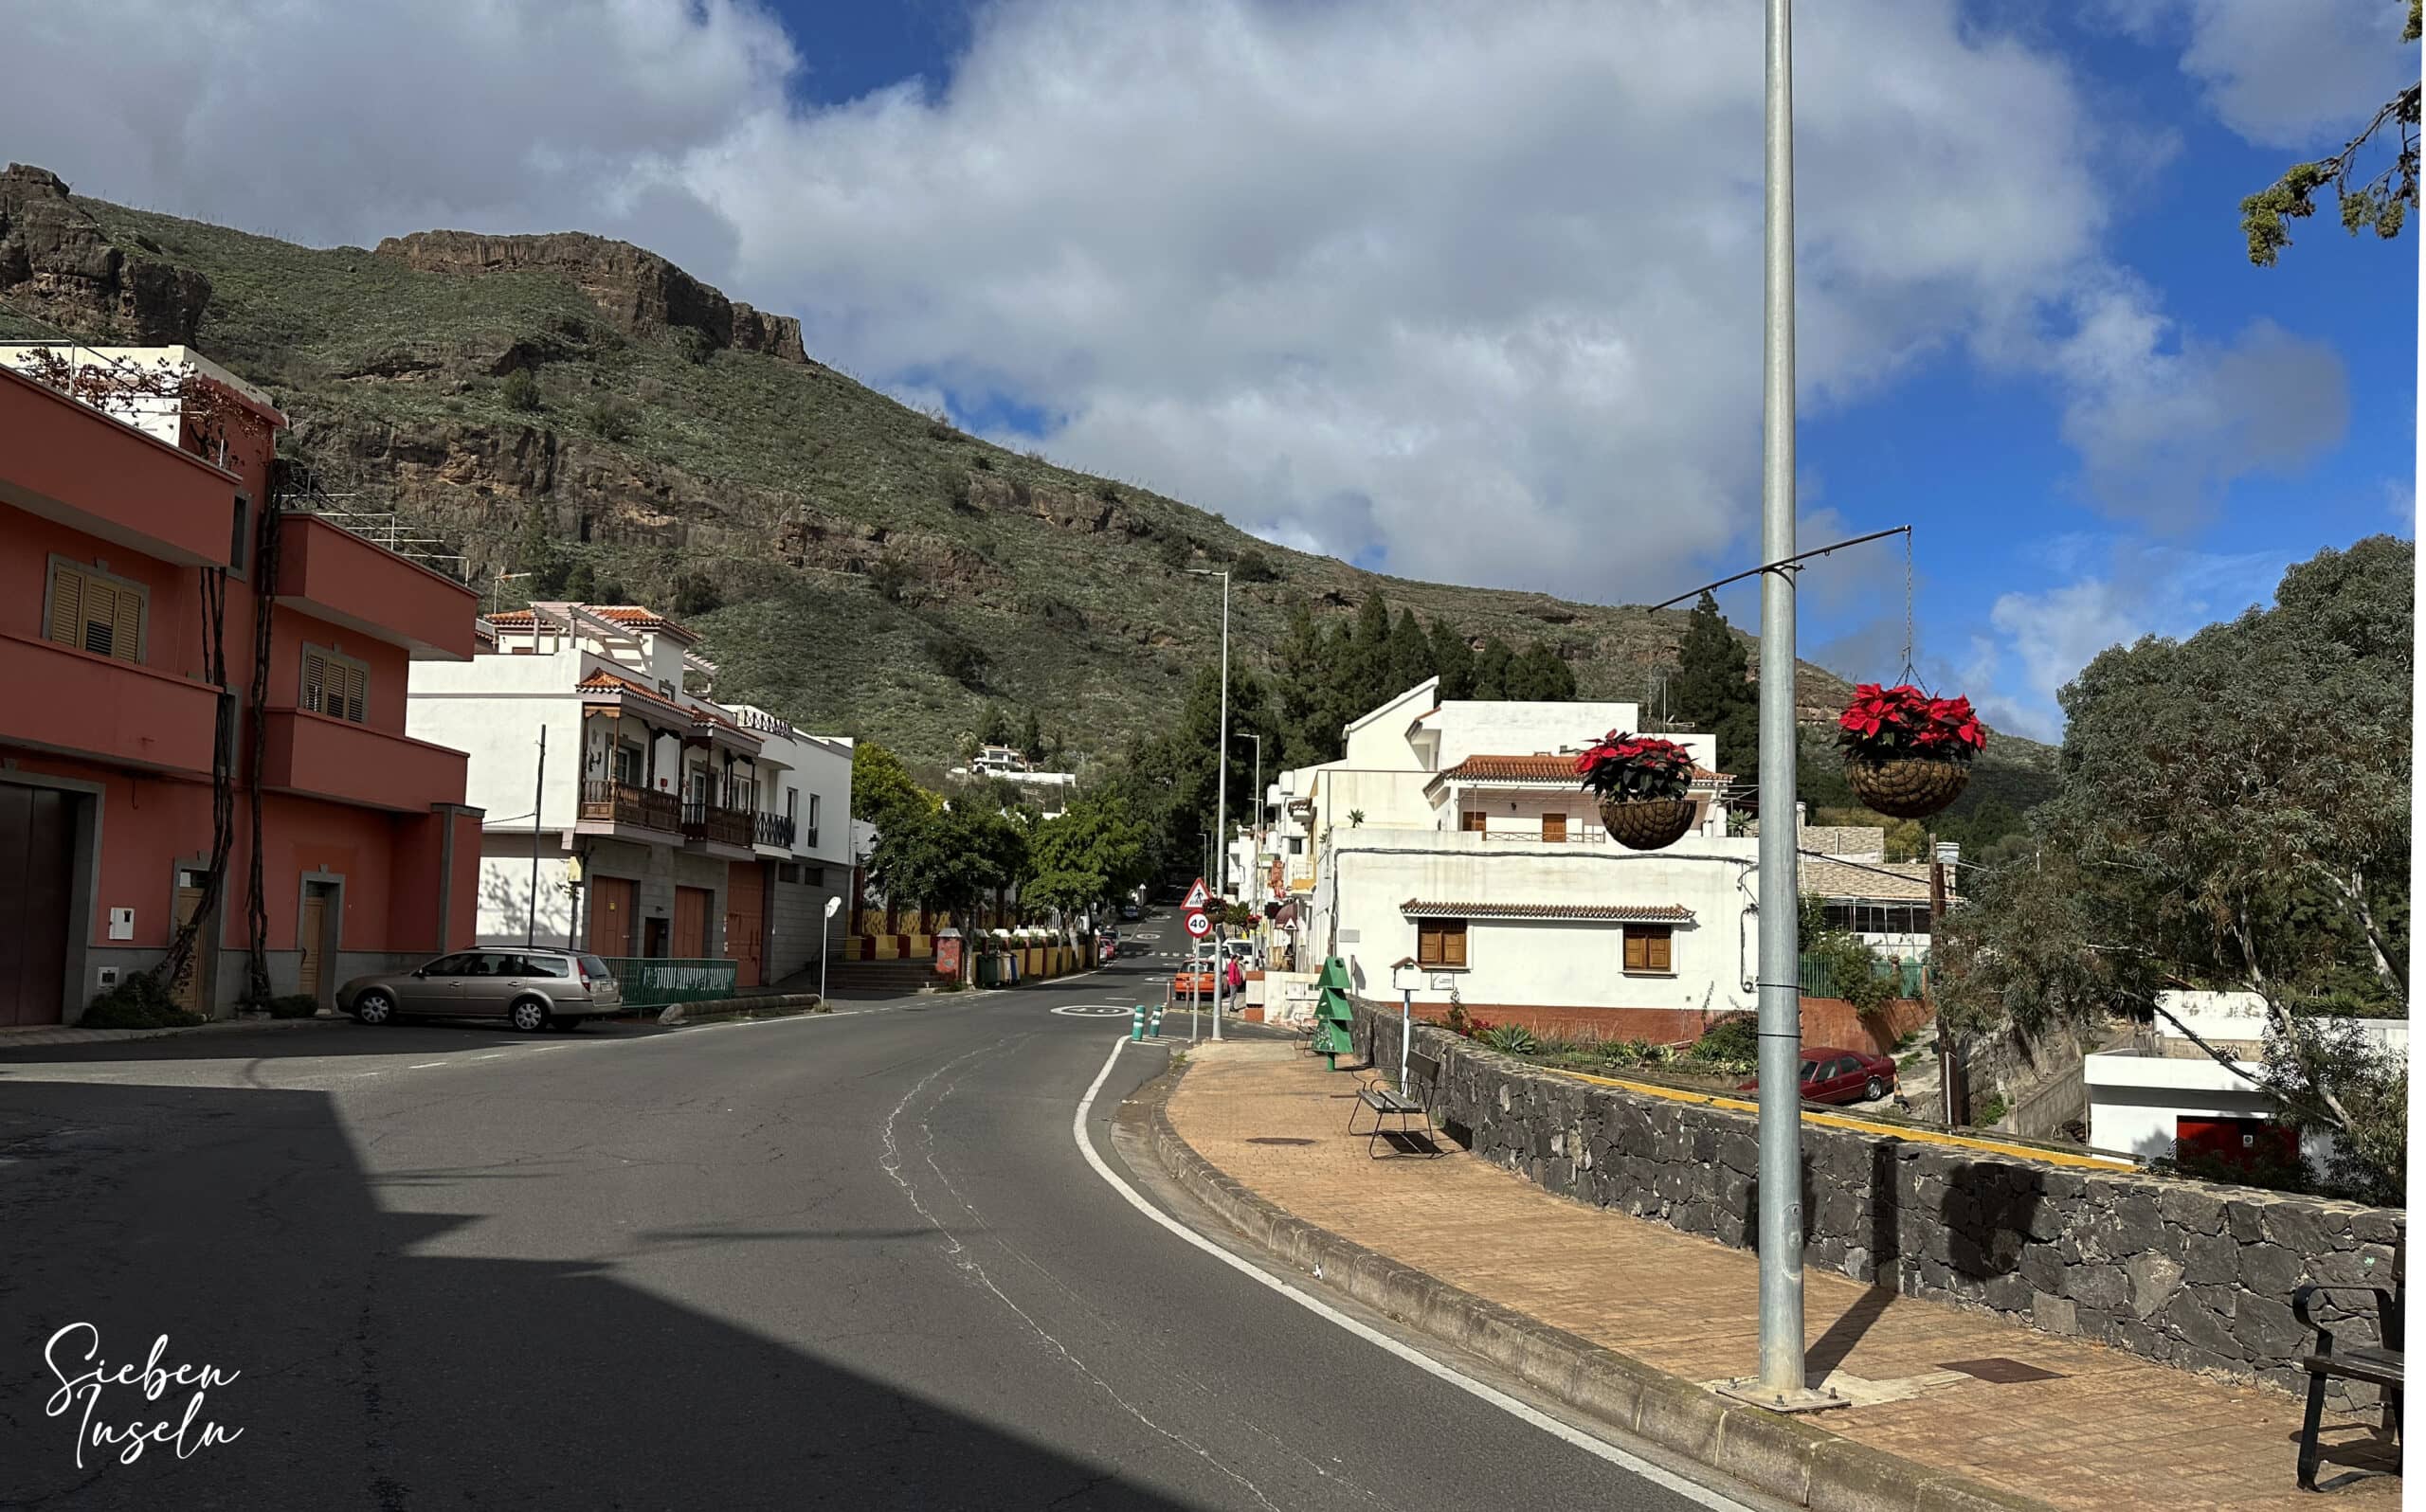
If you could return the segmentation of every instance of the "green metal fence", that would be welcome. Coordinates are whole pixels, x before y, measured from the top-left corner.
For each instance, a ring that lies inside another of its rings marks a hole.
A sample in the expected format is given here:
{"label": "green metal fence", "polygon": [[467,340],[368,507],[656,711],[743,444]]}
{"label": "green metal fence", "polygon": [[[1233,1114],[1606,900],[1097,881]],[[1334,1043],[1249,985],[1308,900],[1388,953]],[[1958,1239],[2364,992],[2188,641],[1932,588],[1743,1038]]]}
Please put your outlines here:
{"label": "green metal fence", "polygon": [[[1801,958],[1801,979],[1802,995],[1815,998],[1843,998],[1830,963],[1822,958],[1804,953]],[[1874,960],[1874,974],[1882,978],[1897,978],[1892,996],[1914,999],[1921,997],[1926,968],[1923,961],[1906,960],[1900,966],[1883,958]]]}
{"label": "green metal fence", "polygon": [[679,1002],[733,998],[736,993],[737,962],[724,959],[633,958],[603,958],[621,989],[624,1003],[630,1007],[655,1007]]}

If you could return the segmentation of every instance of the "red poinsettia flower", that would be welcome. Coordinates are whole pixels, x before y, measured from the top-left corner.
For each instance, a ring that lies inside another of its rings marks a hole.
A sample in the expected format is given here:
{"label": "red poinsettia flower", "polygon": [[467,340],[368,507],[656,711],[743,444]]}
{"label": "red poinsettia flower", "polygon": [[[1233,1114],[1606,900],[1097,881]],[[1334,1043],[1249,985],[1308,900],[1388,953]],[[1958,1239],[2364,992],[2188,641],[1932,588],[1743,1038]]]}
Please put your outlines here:
{"label": "red poinsettia flower", "polygon": [[1909,683],[1887,687],[1869,683],[1856,685],[1855,694],[1838,717],[1840,745],[1849,752],[1873,760],[1912,757],[1963,761],[1984,748],[1985,733],[1967,696],[1936,697]]}

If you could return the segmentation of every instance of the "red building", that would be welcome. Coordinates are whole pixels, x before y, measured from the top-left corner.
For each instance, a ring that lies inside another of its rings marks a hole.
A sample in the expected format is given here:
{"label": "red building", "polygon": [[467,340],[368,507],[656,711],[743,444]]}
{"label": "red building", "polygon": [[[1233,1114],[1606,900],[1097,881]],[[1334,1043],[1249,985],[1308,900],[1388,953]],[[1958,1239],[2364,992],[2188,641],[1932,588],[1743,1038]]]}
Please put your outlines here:
{"label": "red building", "polygon": [[345,977],[472,942],[480,813],[463,805],[466,756],[405,735],[407,662],[471,657],[478,600],[457,581],[311,513],[312,495],[273,472],[274,433],[286,423],[263,395],[184,348],[108,350],[0,344],[0,684],[11,693],[0,710],[0,1028],[76,1021],[98,991],[179,953],[193,963],[174,976],[186,1005],[220,1017],[261,990],[331,998]]}

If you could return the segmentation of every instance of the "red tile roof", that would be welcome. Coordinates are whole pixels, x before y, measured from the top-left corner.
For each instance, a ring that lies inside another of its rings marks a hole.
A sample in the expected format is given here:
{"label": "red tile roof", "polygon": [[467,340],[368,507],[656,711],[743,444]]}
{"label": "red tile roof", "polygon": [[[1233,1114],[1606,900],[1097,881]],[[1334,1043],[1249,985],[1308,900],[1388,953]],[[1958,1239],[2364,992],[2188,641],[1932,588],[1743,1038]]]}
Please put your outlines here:
{"label": "red tile roof", "polygon": [[1409,900],[1400,907],[1406,917],[1487,918],[1657,923],[1691,923],[1694,917],[1691,909],[1674,905],[1531,904]]}
{"label": "red tile roof", "polygon": [[[701,638],[685,626],[644,606],[633,605],[599,605],[578,604],[575,608],[625,628],[640,630],[660,630],[695,644]],[[491,614],[485,617],[492,624],[512,628],[525,628],[535,624],[535,614],[528,608]]]}
{"label": "red tile roof", "polygon": [[577,684],[577,690],[586,693],[609,693],[637,696],[658,706],[690,718],[695,712],[675,703],[645,685],[600,668],[591,673]]}
{"label": "red tile roof", "polygon": [[[1563,785],[1580,783],[1573,755],[1475,755],[1435,775],[1439,779],[1536,783],[1555,783]],[[1731,782],[1731,775],[1712,772],[1696,765],[1693,775],[1697,782]]]}

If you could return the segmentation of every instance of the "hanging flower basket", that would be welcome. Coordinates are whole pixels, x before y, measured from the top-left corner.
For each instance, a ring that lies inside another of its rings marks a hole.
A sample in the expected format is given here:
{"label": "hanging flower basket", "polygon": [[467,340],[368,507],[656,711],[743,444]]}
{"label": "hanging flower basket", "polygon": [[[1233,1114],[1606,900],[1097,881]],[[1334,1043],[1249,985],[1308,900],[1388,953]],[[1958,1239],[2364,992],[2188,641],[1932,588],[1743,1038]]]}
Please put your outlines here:
{"label": "hanging flower basket", "polygon": [[1576,759],[1575,768],[1585,789],[1595,794],[1606,832],[1620,843],[1636,850],[1657,850],[1674,843],[1693,827],[1696,806],[1689,797],[1694,763],[1684,747],[1657,738],[1612,731]]}
{"label": "hanging flower basket", "polygon": [[1839,740],[1848,784],[1868,808],[1892,819],[1918,819],[1940,812],[1952,803],[1968,783],[1971,760],[1984,747],[1986,735],[1966,697],[1933,698],[1910,684],[1888,688],[1867,683],[1856,687],[1855,698],[1839,717]]}

